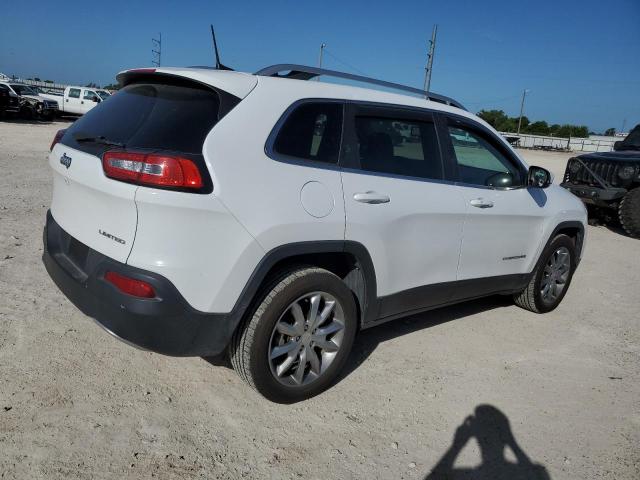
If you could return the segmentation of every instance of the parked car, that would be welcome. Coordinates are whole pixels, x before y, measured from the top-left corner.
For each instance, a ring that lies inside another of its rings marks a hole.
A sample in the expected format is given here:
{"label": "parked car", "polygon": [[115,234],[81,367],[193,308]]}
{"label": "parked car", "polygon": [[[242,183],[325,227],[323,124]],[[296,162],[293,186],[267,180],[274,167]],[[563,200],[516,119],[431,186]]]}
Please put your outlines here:
{"label": "parked car", "polygon": [[[198,68],[163,68],[124,71],[117,76],[124,88],[55,136],[48,160],[53,171],[53,197],[45,228],[43,262],[60,290],[81,310],[115,336],[144,349],[175,356],[211,356],[227,352],[239,376],[268,399],[291,403],[316,394],[331,385],[344,365],[358,331],[402,316],[492,294],[512,294],[517,305],[540,314],[555,309],[564,297],[582,255],[587,217],[583,203],[564,189],[551,184],[551,174],[541,167],[528,167],[496,131],[453,99],[377,80],[303,66],[279,65],[250,74]],[[319,74],[337,76],[420,94],[422,98],[336,84],[304,81]],[[420,140],[396,144],[389,131],[406,126]]]}
{"label": "parked car", "polygon": [[70,86],[65,88],[63,94],[59,95],[47,94],[43,94],[44,97],[53,100],[57,100],[60,106],[60,113],[79,115],[83,115],[93,108],[99,103],[111,96],[107,90],[84,87],[78,87]]}
{"label": "parked car", "polygon": [[625,231],[632,237],[640,238],[640,123],[629,134],[624,140],[615,142],[613,152],[598,152],[580,155],[568,160],[562,185],[589,205],[600,207],[615,211]]}
{"label": "parked car", "polygon": [[20,97],[11,90],[6,84],[0,83],[0,118],[4,116],[7,113],[18,113],[20,110]]}
{"label": "parked car", "polygon": [[51,120],[54,116],[58,108],[58,104],[56,101],[42,97],[28,86],[23,84],[18,83],[0,82],[0,85],[5,85],[11,92],[20,97],[20,114],[26,118],[41,118],[47,120]]}

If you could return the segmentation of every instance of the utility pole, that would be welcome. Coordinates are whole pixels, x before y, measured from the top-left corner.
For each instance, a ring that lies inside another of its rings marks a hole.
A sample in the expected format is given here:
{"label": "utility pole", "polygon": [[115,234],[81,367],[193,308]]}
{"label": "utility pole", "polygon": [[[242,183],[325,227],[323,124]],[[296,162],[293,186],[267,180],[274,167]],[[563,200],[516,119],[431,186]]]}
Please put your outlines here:
{"label": "utility pole", "polygon": [[627,118],[623,119],[622,128],[620,132],[620,133],[624,133],[625,131],[626,123],[627,119],[625,119]]}
{"label": "utility pole", "polygon": [[[323,53],[326,46],[325,42],[324,44],[323,42],[320,47],[318,63],[318,68],[322,68]],[[318,76],[316,81],[320,81],[320,76]]]}
{"label": "utility pole", "polygon": [[162,41],[161,33],[159,33],[159,39],[152,38],[152,45],[153,43],[152,52],[152,64],[157,67],[160,67],[161,63],[161,59]]}
{"label": "utility pole", "polygon": [[524,105],[526,94],[531,91],[527,89],[524,89],[523,92],[521,103],[520,113],[519,118],[517,132],[517,134],[520,134],[521,126],[521,125],[523,114]]}
{"label": "utility pole", "polygon": [[425,74],[424,85],[423,89],[427,92],[429,91],[430,87],[432,71],[433,60],[435,52],[436,39],[437,33],[437,24],[433,27],[431,39],[429,43],[429,50],[427,58],[427,63],[425,67]]}

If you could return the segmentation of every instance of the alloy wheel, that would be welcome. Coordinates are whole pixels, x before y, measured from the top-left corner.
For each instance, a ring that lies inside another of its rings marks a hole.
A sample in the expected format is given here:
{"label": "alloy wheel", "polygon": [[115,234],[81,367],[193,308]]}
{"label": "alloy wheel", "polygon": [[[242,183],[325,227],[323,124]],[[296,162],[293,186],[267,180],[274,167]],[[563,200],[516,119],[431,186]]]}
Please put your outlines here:
{"label": "alloy wheel", "polygon": [[541,299],[547,304],[551,304],[557,301],[565,288],[571,272],[571,258],[569,248],[562,246],[555,250],[549,258],[543,270],[540,286]]}
{"label": "alloy wheel", "polygon": [[341,347],[345,331],[343,308],[335,297],[325,292],[313,292],[300,297],[289,305],[274,326],[269,345],[268,360],[272,374],[279,382],[288,386],[306,385],[320,378],[332,363]]}

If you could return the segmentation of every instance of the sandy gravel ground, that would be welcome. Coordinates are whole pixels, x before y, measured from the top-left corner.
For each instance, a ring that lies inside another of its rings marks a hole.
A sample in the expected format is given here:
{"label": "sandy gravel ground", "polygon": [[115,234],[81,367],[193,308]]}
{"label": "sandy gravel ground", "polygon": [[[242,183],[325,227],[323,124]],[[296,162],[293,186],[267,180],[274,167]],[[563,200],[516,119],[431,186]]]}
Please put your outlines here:
{"label": "sandy gravel ground", "polygon": [[[0,123],[0,479],[243,478],[359,478],[424,479],[442,458],[442,471],[475,472],[471,478],[545,478],[564,479],[639,479],[640,467],[640,243],[606,227],[589,227],[586,256],[561,307],[543,317],[523,311],[501,297],[477,301],[401,320],[363,333],[358,339],[345,376],[329,391],[307,402],[285,407],[267,402],[244,385],[230,369],[197,358],[177,359],[136,350],[114,340],[74,308],[50,281],[41,263],[41,232],[52,189],[45,158],[54,133],[62,124]],[[560,178],[568,155],[524,151],[529,163],[550,167]],[[530,477],[518,477],[521,468],[529,470]]]}

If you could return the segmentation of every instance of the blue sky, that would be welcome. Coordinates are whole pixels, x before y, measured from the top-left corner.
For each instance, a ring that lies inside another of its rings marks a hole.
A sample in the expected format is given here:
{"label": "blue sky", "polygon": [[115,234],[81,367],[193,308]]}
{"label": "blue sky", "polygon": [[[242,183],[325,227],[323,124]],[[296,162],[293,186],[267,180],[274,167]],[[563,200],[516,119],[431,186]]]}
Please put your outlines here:
{"label": "blue sky", "polygon": [[327,43],[324,66],[422,87],[427,42],[434,22],[439,28],[431,90],[459,99],[473,112],[483,108],[498,108],[513,116],[517,115],[523,88],[530,89],[524,112],[530,119],[561,123],[585,124],[597,132],[613,126],[619,131],[625,118],[627,127],[640,123],[640,0],[580,1],[569,0],[509,1],[438,1],[369,2],[326,0],[322,2],[289,1],[253,2],[190,1],[172,2],[133,0],[126,2],[4,2],[0,10],[0,72],[78,84],[112,82],[119,69],[151,65],[151,37],[163,32],[163,66],[211,65],[212,57],[209,24],[214,23],[224,63],[239,70],[252,71],[273,63],[317,64],[319,44]]}

